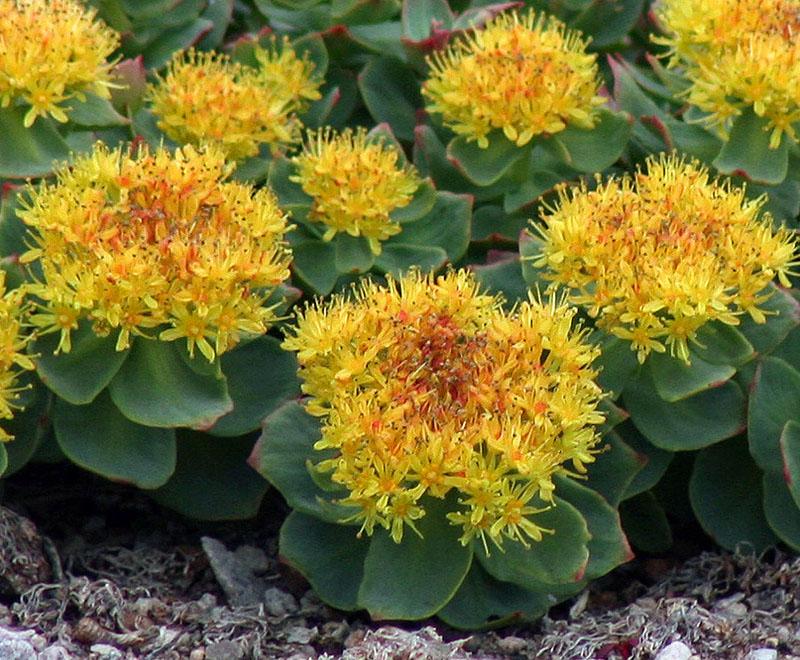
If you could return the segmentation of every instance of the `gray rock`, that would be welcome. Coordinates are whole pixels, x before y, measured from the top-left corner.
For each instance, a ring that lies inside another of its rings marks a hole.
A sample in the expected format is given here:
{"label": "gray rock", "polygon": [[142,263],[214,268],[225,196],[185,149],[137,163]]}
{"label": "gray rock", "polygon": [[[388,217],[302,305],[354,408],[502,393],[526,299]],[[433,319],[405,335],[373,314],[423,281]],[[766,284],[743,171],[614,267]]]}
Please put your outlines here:
{"label": "gray rock", "polygon": [[298,611],[298,604],[295,598],[290,594],[275,587],[271,587],[263,592],[263,596],[262,600],[268,613],[272,616],[278,617],[287,616]]}
{"label": "gray rock", "polygon": [[676,641],[669,644],[660,650],[655,657],[655,660],[689,660],[692,655],[692,650],[687,645],[680,641]]}
{"label": "gray rock", "polygon": [[243,657],[243,653],[239,645],[229,640],[219,642],[210,644],[205,648],[205,660],[238,660]]}
{"label": "gray rock", "polygon": [[246,553],[241,556],[227,550],[221,542],[210,537],[202,537],[201,543],[216,578],[230,605],[235,606],[250,606],[259,604],[262,600],[262,595],[266,588],[266,582],[254,574],[253,565],[253,557]]}
{"label": "gray rock", "polygon": [[91,652],[97,655],[98,659],[107,660],[120,660],[124,657],[124,653],[112,645],[99,643],[97,644],[93,644],[90,648]]}
{"label": "gray rock", "polygon": [[773,649],[765,648],[761,648],[757,649],[754,649],[749,652],[744,660],[778,660],[778,654],[777,650]]}
{"label": "gray rock", "polygon": [[44,649],[38,656],[37,660],[71,660],[72,656],[62,645],[55,644]]}
{"label": "gray rock", "polygon": [[497,640],[497,645],[503,652],[511,654],[519,654],[525,651],[529,643],[525,639],[515,636],[507,636]]}
{"label": "gray rock", "polygon": [[319,637],[318,627],[309,628],[302,626],[292,626],[286,632],[286,641],[291,644],[301,644],[308,645]]}
{"label": "gray rock", "polygon": [[0,657],[4,660],[36,660],[37,654],[32,645],[23,639],[9,637],[0,638]]}

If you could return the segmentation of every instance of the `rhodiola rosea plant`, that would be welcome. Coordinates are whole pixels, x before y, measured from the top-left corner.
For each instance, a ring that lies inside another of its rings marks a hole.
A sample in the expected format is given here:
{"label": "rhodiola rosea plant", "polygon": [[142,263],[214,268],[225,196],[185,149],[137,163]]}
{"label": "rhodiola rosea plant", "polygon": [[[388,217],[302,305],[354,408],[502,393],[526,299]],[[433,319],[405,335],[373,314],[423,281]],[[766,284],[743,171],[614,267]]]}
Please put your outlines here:
{"label": "rhodiola rosea plant", "polygon": [[8,477],[32,461],[65,459],[108,478],[133,484],[186,515],[209,519],[252,517],[271,483],[293,509],[281,530],[281,553],[331,605],[384,618],[438,618],[471,629],[541,615],[632,556],[631,547],[660,552],[669,546],[675,492],[688,497],[699,524],[724,547],[800,546],[800,376],[794,237],[800,205],[797,0],[498,2],[467,0],[140,1],[0,0],[0,251],[3,258],[0,473]]}

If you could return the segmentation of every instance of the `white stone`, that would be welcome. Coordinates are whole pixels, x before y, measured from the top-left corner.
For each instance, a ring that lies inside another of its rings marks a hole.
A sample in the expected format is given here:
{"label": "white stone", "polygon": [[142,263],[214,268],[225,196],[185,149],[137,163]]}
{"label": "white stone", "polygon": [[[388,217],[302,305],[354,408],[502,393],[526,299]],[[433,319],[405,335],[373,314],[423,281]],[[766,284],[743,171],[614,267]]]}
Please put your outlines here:
{"label": "white stone", "polygon": [[692,650],[687,645],[680,641],[676,641],[669,644],[660,650],[655,657],[655,660],[689,660],[692,656]]}
{"label": "white stone", "polygon": [[763,648],[751,650],[747,655],[745,660],[777,660],[778,656],[778,653],[776,649]]}

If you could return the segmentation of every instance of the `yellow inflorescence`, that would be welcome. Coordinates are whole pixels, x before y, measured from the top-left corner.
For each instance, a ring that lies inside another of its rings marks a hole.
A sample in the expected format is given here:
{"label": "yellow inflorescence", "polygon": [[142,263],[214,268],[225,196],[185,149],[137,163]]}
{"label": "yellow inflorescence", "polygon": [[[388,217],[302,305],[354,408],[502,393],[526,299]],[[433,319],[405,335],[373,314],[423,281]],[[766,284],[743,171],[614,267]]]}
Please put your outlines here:
{"label": "yellow inflorescence", "polygon": [[291,179],[301,184],[303,191],[314,199],[309,218],[325,225],[324,240],[329,241],[339,232],[366,237],[374,254],[381,254],[380,242],[401,231],[400,225],[390,219],[391,212],[408,204],[421,182],[414,167],[402,163],[402,156],[398,150],[384,141],[371,140],[364,128],[354,131],[347,129],[338,135],[330,129],[309,133],[303,152],[293,159],[298,173]]}
{"label": "yellow inflorescence", "polygon": [[743,189],[710,179],[707,169],[698,163],[662,155],[648,159],[646,170],[601,182],[591,191],[584,185],[559,193],[559,201],[542,213],[543,226],[536,226],[545,241],[536,265],[549,269],[548,278],[572,290],[571,301],[586,307],[599,326],[630,342],[642,362],[651,351],[669,351],[688,363],[689,345],[700,327],[712,319],[736,326],[739,314],[746,312],[758,323],[766,320],[759,306],[769,296],[764,290],[776,275],[785,286],[789,286],[787,275],[794,263],[795,240],[787,229],[773,230],[768,213],[759,214],[765,199],[748,200]]}
{"label": "yellow inflorescence", "polygon": [[498,297],[480,293],[473,277],[463,270],[436,277],[413,273],[383,288],[369,281],[349,296],[339,296],[299,313],[296,328],[282,346],[298,353],[303,390],[311,396],[306,409],[323,420],[322,437],[315,446],[318,450],[334,450],[336,455],[317,464],[317,470],[332,472],[332,480],[350,492],[340,503],[356,507],[362,530],[371,535],[375,525],[383,526],[398,543],[405,528],[424,515],[425,496],[442,498],[451,491],[458,495],[459,509],[448,516],[453,524],[463,527],[462,544],[477,537],[500,545],[504,536],[524,543],[541,538],[543,530],[530,517],[552,500],[554,473],[566,470],[566,461],[581,473],[592,459],[597,433],[593,426],[604,419],[596,408],[601,394],[591,364],[598,351],[585,342],[582,331],[571,328],[575,310],[561,303],[524,302],[509,314]]}
{"label": "yellow inflorescence", "polygon": [[469,36],[429,58],[431,73],[422,90],[429,112],[441,114],[445,123],[455,132],[477,142],[480,147],[488,146],[487,136],[493,129],[501,129],[508,139],[522,147],[538,134],[560,132],[570,125],[586,128],[594,127],[596,107],[605,101],[597,94],[601,84],[595,55],[585,53],[586,43],[577,33],[569,31],[557,19],[529,12],[521,15],[514,12],[502,14]]}
{"label": "yellow inflorescence", "polygon": [[800,0],[666,0],[657,5],[658,16],[668,35],[654,40],[670,47],[670,66],[683,66],[691,85],[686,93],[687,100],[709,114],[708,120],[724,132],[733,117],[749,106],[758,116],[766,118],[771,129],[771,147],[777,147],[784,132],[794,141],[798,141],[797,124],[800,120]]}
{"label": "yellow inflorescence", "polygon": [[224,180],[230,170],[221,151],[210,147],[201,152],[188,145],[173,155],[163,148],[151,153],[143,148],[135,155],[97,145],[91,155],[78,158],[71,168],[59,171],[57,182],[29,190],[30,200],[19,215],[32,229],[33,248],[22,257],[27,262],[38,260],[42,275],[31,289],[40,301],[31,321],[45,331],[61,332],[58,350],[70,351],[70,336],[81,318],[88,318],[99,336],[118,330],[117,350],[128,348],[131,334],[156,334],[160,340],[186,339],[190,354],[196,345],[209,360],[236,344],[241,334],[260,335],[275,318],[273,309],[262,306],[270,290],[287,278],[290,255],[282,240],[288,224],[273,194],[265,188],[254,192],[250,185]]}
{"label": "yellow inflorescence", "polygon": [[[23,326],[22,319],[27,307],[24,301],[26,292],[24,288],[7,291],[5,284],[5,272],[0,269],[0,419],[12,419],[15,409],[19,407],[17,403],[20,389],[17,385],[19,369],[33,370],[34,365],[29,357],[22,352],[29,339],[22,334]],[[12,436],[0,427],[0,442],[10,441]]]}
{"label": "yellow inflorescence", "polygon": [[255,55],[260,67],[250,67],[231,61],[228,55],[191,51],[177,55],[171,62],[165,75],[149,92],[159,127],[172,139],[182,144],[200,145],[209,142],[221,147],[229,158],[236,159],[257,155],[261,144],[277,147],[297,141],[300,136],[300,123],[295,113],[305,109],[310,101],[318,99],[321,81],[313,77],[314,64],[307,58],[299,58],[285,40],[268,48],[256,47]]}
{"label": "yellow inflorescence", "polygon": [[95,18],[96,11],[86,8],[76,0],[0,0],[0,106],[7,107],[18,99],[31,106],[24,118],[25,127],[31,126],[37,117],[50,115],[61,123],[68,119],[64,103],[71,99],[81,99],[86,91],[109,98],[110,64],[105,60],[118,46],[119,40],[117,34]]}

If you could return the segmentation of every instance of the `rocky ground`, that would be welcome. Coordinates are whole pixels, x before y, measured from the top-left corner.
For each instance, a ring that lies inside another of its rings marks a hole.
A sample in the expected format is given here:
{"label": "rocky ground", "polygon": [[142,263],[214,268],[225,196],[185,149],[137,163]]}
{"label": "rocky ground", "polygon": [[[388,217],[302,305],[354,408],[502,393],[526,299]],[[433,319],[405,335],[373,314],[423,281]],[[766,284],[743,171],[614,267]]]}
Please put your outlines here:
{"label": "rocky ground", "polygon": [[773,550],[763,557],[705,552],[685,560],[673,557],[641,558],[613,573],[539,623],[474,634],[449,629],[433,620],[414,625],[375,623],[364,617],[333,611],[318,600],[300,576],[278,562],[276,536],[285,507],[276,494],[268,499],[258,519],[244,523],[198,524],[167,512],[136,491],[57,466],[9,479],[0,512],[0,660],[91,658],[184,658],[214,660],[245,658],[443,659],[448,658],[570,658],[686,660],[694,658],[800,659],[800,560]]}

